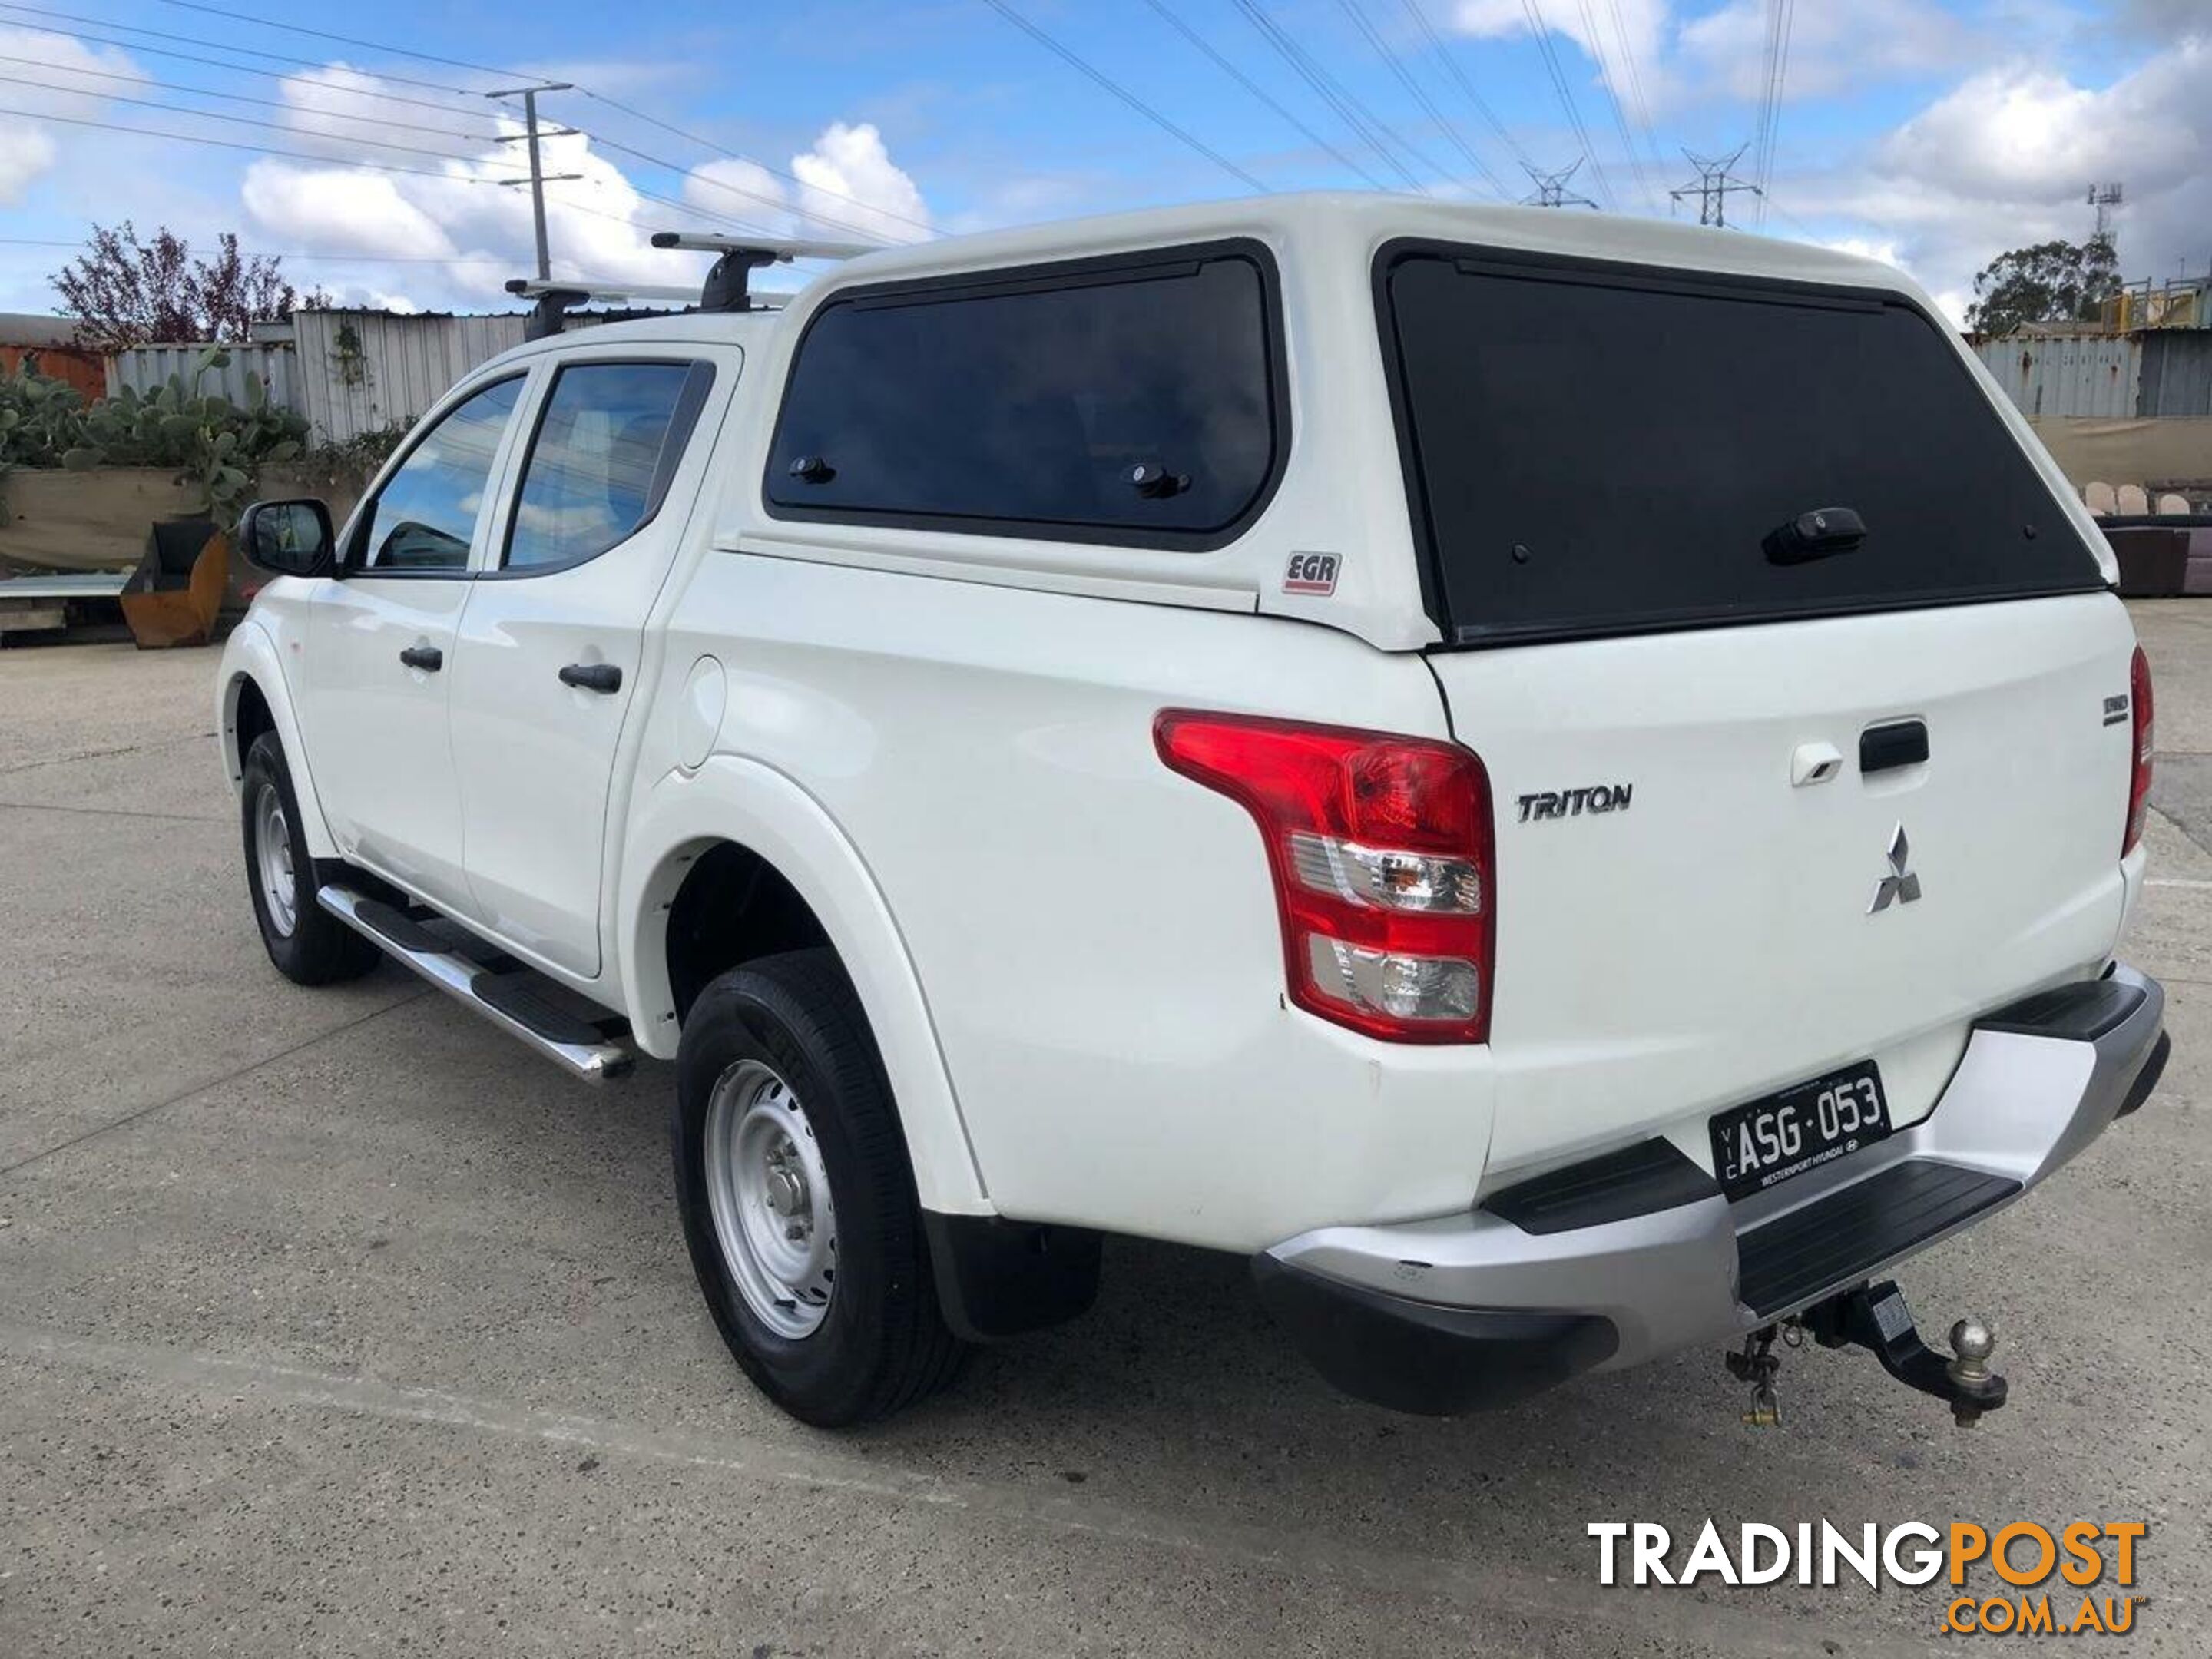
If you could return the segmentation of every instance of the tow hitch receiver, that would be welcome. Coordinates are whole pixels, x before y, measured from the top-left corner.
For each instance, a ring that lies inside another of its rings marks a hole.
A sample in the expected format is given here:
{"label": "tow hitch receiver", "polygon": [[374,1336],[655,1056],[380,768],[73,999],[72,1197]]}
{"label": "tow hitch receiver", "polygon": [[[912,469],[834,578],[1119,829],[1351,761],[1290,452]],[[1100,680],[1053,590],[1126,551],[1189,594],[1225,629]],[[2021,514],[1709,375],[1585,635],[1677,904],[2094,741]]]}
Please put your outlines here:
{"label": "tow hitch receiver", "polygon": [[1970,1427],[1984,1413],[2004,1407],[2008,1395],[2006,1379],[1988,1368],[1996,1339],[1984,1322],[1969,1317],[1953,1325],[1949,1336],[1954,1357],[1947,1360],[1922,1341],[1904,1296],[1895,1283],[1886,1281],[1844,1292],[1803,1311],[1802,1322],[1823,1347],[1863,1346],[1872,1352],[1889,1375],[1910,1387],[1948,1402],[1958,1426]]}

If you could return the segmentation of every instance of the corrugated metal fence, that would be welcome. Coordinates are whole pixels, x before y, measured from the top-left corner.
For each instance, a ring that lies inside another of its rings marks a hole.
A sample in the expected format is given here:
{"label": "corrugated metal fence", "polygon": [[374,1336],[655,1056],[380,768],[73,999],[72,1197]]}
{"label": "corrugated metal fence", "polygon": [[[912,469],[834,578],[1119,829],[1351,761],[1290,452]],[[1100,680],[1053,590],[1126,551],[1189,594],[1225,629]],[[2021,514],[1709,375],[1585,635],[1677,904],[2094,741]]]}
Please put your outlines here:
{"label": "corrugated metal fence", "polygon": [[2185,417],[2212,416],[2212,329],[2175,329],[2144,335],[2139,412],[2145,416]]}
{"label": "corrugated metal fence", "polygon": [[337,441],[419,417],[463,374],[500,352],[523,343],[526,318],[522,314],[471,316],[393,314],[378,311],[301,311],[294,314],[297,382],[302,396],[292,404],[308,418],[317,441]]}
{"label": "corrugated metal fence", "polygon": [[1979,342],[1975,349],[2014,405],[2029,416],[2058,416],[2123,418],[2135,416],[2142,350],[2137,337],[2091,336],[2013,337]]}
{"label": "corrugated metal fence", "polygon": [[179,374],[200,396],[222,396],[235,404],[245,401],[246,375],[256,374],[261,378],[271,400],[281,407],[298,407],[295,356],[290,348],[277,344],[232,345],[222,348],[229,356],[228,364],[220,368],[211,367],[196,375],[196,367],[209,348],[202,343],[145,344],[113,354],[107,361],[106,391],[110,396],[127,387],[148,394],[165,385],[172,374]]}

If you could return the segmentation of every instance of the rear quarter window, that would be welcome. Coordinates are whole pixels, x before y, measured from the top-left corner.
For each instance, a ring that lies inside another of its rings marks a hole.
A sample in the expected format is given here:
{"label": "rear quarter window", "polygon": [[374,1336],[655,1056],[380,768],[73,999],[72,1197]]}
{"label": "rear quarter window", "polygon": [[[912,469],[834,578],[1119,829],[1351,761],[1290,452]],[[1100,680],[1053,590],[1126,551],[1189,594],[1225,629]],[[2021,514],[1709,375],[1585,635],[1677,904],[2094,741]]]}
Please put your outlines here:
{"label": "rear quarter window", "polygon": [[[1431,608],[1449,639],[1467,644],[1729,623],[2082,591],[2104,585],[2094,556],[1935,320],[1898,295],[1434,246],[1385,247],[1376,268],[1382,342]],[[1802,514],[1833,507],[1856,512],[1867,532],[1857,548],[1796,563],[1771,556],[1770,537]]]}
{"label": "rear quarter window", "polygon": [[813,317],[795,354],[763,483],[771,516],[1036,536],[1054,539],[1203,549],[1224,544],[1258,513],[1279,476],[1287,440],[1279,306],[1272,258],[1259,245],[1237,242],[972,277],[853,290],[830,301]]}

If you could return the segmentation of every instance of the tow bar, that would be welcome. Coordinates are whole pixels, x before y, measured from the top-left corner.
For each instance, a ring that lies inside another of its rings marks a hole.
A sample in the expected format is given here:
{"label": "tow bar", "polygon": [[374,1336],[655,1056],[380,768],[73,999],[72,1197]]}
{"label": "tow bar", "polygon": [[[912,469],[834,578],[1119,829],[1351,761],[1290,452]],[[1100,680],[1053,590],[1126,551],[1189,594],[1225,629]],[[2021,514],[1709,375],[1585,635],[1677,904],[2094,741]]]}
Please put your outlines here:
{"label": "tow bar", "polygon": [[[1984,1322],[1970,1317],[1955,1322],[1949,1334],[1954,1356],[1947,1360],[1922,1341],[1904,1296],[1894,1282],[1887,1281],[1846,1291],[1807,1310],[1782,1333],[1786,1346],[1798,1346],[1807,1331],[1825,1348],[1861,1346],[1871,1351],[1891,1377],[1949,1404],[1957,1425],[1970,1428],[1986,1413],[2002,1408],[2008,1396],[2006,1379],[1988,1366],[1996,1340]],[[1774,1383],[1780,1359],[1772,1351],[1778,1328],[1769,1325],[1747,1339],[1743,1352],[1726,1356],[1730,1373],[1753,1385],[1753,1401],[1743,1420],[1756,1426],[1774,1426],[1780,1419]]]}

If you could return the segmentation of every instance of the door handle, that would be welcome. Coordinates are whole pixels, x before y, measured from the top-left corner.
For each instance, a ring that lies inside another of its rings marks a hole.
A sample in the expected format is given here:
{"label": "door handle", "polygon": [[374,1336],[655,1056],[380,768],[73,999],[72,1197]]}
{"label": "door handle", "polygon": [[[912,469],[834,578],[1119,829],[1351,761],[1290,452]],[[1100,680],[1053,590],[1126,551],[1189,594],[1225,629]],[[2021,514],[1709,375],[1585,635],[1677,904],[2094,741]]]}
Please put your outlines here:
{"label": "door handle", "polygon": [[620,690],[623,680],[622,670],[617,665],[606,663],[592,664],[570,664],[558,670],[558,678],[563,684],[605,695],[614,694]]}
{"label": "door handle", "polygon": [[399,653],[399,659],[409,667],[428,672],[437,672],[442,666],[442,652],[439,647],[426,646],[416,646],[403,649]]}

